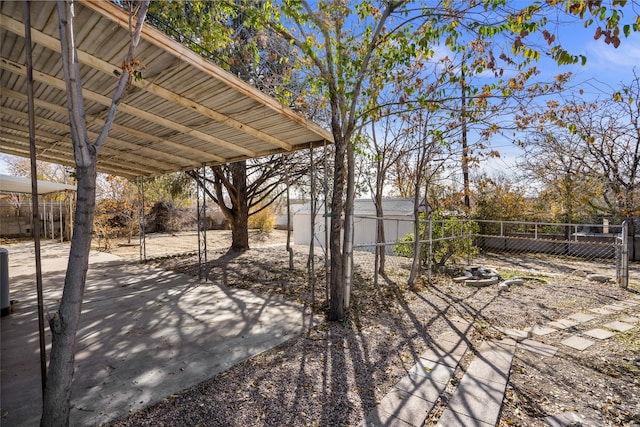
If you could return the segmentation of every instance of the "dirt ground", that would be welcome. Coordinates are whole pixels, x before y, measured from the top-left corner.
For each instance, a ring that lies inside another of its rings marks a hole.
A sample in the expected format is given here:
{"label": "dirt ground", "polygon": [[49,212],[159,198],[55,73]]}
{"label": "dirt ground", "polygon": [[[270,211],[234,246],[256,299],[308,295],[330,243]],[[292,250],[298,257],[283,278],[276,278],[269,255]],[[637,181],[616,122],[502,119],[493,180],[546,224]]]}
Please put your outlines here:
{"label": "dirt ground", "polygon": [[[209,279],[213,282],[263,293],[275,293],[313,308],[318,324],[304,336],[296,337],[190,389],[167,397],[164,402],[111,424],[115,426],[165,425],[236,426],[256,425],[335,426],[358,425],[369,408],[373,407],[408,370],[433,337],[438,335],[450,318],[461,317],[475,322],[472,343],[476,346],[485,339],[502,337],[498,327],[525,328],[635,297],[640,291],[640,268],[632,264],[630,289],[624,290],[613,282],[603,283],[586,280],[584,273],[598,268],[588,263],[568,264],[556,259],[517,256],[478,258],[473,262],[496,268],[504,277],[525,276],[524,285],[512,287],[509,292],[499,292],[495,287],[475,288],[455,283],[451,278],[459,274],[462,266],[454,266],[434,276],[431,285],[422,280],[415,292],[407,290],[408,261],[389,257],[386,277],[380,277],[376,287],[371,279],[372,266],[362,256],[357,258],[351,309],[345,322],[325,322],[325,276],[323,257],[316,257],[316,273],[313,279],[309,276],[307,247],[294,247],[294,269],[290,271],[285,232],[251,233],[251,251],[240,254],[227,253],[231,232],[208,232]],[[500,426],[544,426],[546,417],[572,413],[582,421],[570,425],[601,426],[640,426],[640,325],[597,343],[581,352],[558,343],[577,330],[571,329],[535,339],[560,348],[553,358],[517,350],[514,360],[499,422]],[[155,265],[197,276],[197,237],[193,232],[172,236],[147,236],[147,255]],[[600,316],[580,326],[580,332],[624,316],[640,316],[638,307],[613,315]],[[138,260],[140,247],[115,241],[109,252]],[[464,358],[451,383],[458,381],[470,359],[471,355]],[[437,409],[425,425],[435,425],[439,414]],[[541,266],[558,265],[554,274]],[[446,393],[437,407],[443,408],[447,397]]]}

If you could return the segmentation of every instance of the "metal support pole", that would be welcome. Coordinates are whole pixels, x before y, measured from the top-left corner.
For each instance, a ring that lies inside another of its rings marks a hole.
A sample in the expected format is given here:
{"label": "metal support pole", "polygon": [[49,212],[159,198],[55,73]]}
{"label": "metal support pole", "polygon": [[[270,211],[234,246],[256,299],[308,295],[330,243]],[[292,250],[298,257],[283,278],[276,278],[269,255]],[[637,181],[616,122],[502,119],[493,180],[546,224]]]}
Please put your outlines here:
{"label": "metal support pole", "polygon": [[63,215],[62,200],[59,200],[59,222],[60,240],[62,244],[64,240],[63,237]]}
{"label": "metal support pole", "polygon": [[289,158],[287,155],[286,160],[285,174],[286,194],[286,204],[287,202],[286,213],[287,217],[286,224],[287,230],[286,247],[289,257],[289,269],[292,270],[294,269],[294,254],[293,249],[291,246],[291,233],[292,229],[291,222],[291,206],[290,191],[289,168]]}
{"label": "metal support pole", "polygon": [[206,232],[208,227],[206,213],[206,189],[205,185],[206,167],[202,165],[200,179],[197,180],[197,204],[198,250],[199,274],[199,278],[208,281],[207,240]]}
{"label": "metal support pole", "polygon": [[40,361],[41,367],[41,381],[43,402],[47,376],[46,355],[44,321],[44,307],[41,262],[40,231],[40,220],[38,202],[37,169],[35,134],[35,110],[33,92],[33,83],[31,39],[30,8],[29,1],[24,1],[24,5],[23,9],[25,30],[25,50],[27,78],[28,119],[30,151],[32,195],[33,214],[32,219],[32,224],[34,237],[37,299],[39,336]]}
{"label": "metal support pole", "polygon": [[[311,233],[309,247],[309,274],[312,297],[312,305],[315,305],[315,287],[316,283],[315,270],[315,256],[314,251],[315,229],[316,204],[315,195],[316,188],[315,183],[315,172],[313,152],[313,146],[310,146],[310,191],[311,195],[310,202],[310,227]],[[328,250],[327,245],[329,241],[325,241],[324,246],[326,252]],[[326,208],[326,199],[325,201],[325,210]],[[327,287],[327,293],[328,291],[328,285]]]}
{"label": "metal support pole", "polygon": [[429,211],[428,220],[429,245],[428,252],[428,283],[431,284],[432,282],[432,264],[433,242],[433,236],[432,215]]}
{"label": "metal support pole", "polygon": [[50,217],[51,235],[51,239],[54,240],[55,240],[55,236],[54,217],[54,207],[53,198],[50,202],[50,206],[49,213]]}
{"label": "metal support pole", "polygon": [[139,238],[140,260],[141,263],[145,263],[147,261],[146,250],[146,244],[145,215],[144,208],[145,204],[144,193],[144,178],[139,176],[137,180],[138,194],[138,209],[139,231]]}

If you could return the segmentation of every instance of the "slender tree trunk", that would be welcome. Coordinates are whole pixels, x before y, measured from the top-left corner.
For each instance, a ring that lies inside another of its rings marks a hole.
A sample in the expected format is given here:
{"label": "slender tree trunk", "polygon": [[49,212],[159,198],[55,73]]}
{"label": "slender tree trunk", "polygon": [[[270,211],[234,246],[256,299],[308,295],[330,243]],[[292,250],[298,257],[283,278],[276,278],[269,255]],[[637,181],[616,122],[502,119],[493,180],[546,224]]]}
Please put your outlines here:
{"label": "slender tree trunk", "polygon": [[[377,164],[376,189],[376,194],[374,195],[375,201],[376,217],[378,218],[376,221],[376,243],[380,244],[386,241],[385,233],[384,220],[384,214],[382,205],[383,197],[384,176],[379,160]],[[385,246],[379,245],[375,247],[379,257],[378,272],[383,275],[385,271],[386,257]]]}
{"label": "slender tree trunk", "polygon": [[343,263],[344,285],[344,311],[348,310],[350,306],[351,288],[353,269],[353,240],[354,236],[353,221],[353,210],[355,195],[355,151],[352,144],[348,143],[346,148],[347,152],[347,178],[345,210],[344,238],[343,249]]}
{"label": "slender tree trunk", "polygon": [[77,195],[79,203],[77,203],[73,233],[64,289],[59,309],[49,321],[52,334],[52,347],[50,356],[49,371],[45,391],[41,426],[65,426],[69,424],[71,385],[73,377],[76,333],[78,329],[88,264],[93,228],[93,221],[95,208],[96,178],[95,161],[90,165],[77,168]]}
{"label": "slender tree trunk", "polygon": [[344,319],[345,315],[344,298],[345,293],[344,282],[343,262],[341,242],[343,200],[344,188],[346,172],[345,168],[346,144],[344,137],[334,132],[335,154],[333,185],[333,191],[331,205],[331,223],[329,248],[331,257],[330,262],[331,269],[330,278],[330,302],[329,307],[328,320],[332,321]]}

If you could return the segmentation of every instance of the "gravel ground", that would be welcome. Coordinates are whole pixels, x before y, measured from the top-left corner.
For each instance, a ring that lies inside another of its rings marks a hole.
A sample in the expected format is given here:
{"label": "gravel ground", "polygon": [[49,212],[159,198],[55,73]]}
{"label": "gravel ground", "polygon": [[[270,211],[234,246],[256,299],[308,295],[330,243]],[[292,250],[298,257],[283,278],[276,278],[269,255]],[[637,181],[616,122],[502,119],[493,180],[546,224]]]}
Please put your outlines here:
{"label": "gravel ground", "polygon": [[[182,392],[168,396],[163,402],[110,424],[114,426],[358,426],[364,416],[409,369],[435,336],[442,332],[449,318],[460,317],[476,322],[472,340],[476,346],[484,339],[502,337],[496,327],[521,328],[568,316],[574,313],[632,298],[640,289],[636,264],[629,291],[610,283],[604,284],[586,280],[583,276],[589,265],[571,266],[572,274],[537,273],[535,265],[515,267],[516,263],[493,258],[475,260],[497,268],[504,276],[523,275],[528,277],[523,286],[513,286],[509,292],[499,292],[495,287],[473,288],[452,282],[461,269],[454,267],[435,276],[431,286],[421,282],[415,291],[406,290],[407,261],[391,257],[388,261],[388,278],[380,277],[378,287],[370,280],[371,270],[359,257],[353,288],[352,307],[345,322],[324,322],[324,271],[319,267],[313,290],[308,277],[306,248],[295,247],[294,270],[288,270],[288,255],[284,248],[282,231],[266,235],[252,234],[252,250],[242,254],[229,254],[222,248],[225,238],[219,238],[219,249],[209,250],[210,277],[212,281],[265,293],[276,293],[314,308],[317,325],[307,333],[231,368],[227,371]],[[640,426],[640,334],[636,328],[599,343],[582,352],[563,347],[553,359],[520,351],[516,352],[499,425],[543,426],[545,417],[575,411],[583,417],[583,425],[606,426]],[[156,265],[188,274],[197,274],[197,255],[169,256],[165,254],[153,261]],[[539,340],[557,346],[565,332]],[[469,353],[454,377],[454,385],[471,357]],[[584,327],[595,327],[609,317],[589,321]],[[438,410],[425,425],[436,425]],[[119,246],[115,244],[110,251],[117,254]],[[322,258],[317,258],[316,265],[323,266]],[[438,407],[442,408],[446,400],[446,394]],[[635,314],[630,310],[619,315]]]}

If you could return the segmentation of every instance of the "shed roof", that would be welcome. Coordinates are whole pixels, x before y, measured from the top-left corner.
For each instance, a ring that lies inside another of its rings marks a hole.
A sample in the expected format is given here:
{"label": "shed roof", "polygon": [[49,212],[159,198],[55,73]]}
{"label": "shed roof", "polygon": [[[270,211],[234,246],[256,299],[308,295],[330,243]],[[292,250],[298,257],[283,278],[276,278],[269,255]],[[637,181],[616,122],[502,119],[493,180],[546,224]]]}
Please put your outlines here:
{"label": "shed roof", "polygon": [[[127,177],[151,176],[301,149],[332,142],[331,133],[298,114],[153,28],[146,24],[135,57],[144,65],[143,80],[134,82],[119,106],[115,121],[98,159],[98,171]],[[76,3],[76,36],[89,138],[95,138],[100,131],[118,79],[114,72],[118,70],[129,46],[128,13],[108,1],[90,0]],[[37,159],[74,167],[73,151],[70,138],[64,81],[61,60],[56,2],[31,2],[31,15]],[[29,144],[27,106],[23,2],[4,2],[0,3],[0,84],[0,152],[29,158]]]}
{"label": "shed roof", "polygon": [[[382,206],[385,217],[398,216],[413,217],[414,201],[408,198],[384,198],[382,201]],[[354,199],[354,215],[363,216],[376,216],[376,212],[375,205],[372,199],[368,198]],[[302,203],[292,207],[293,214],[306,215],[311,215],[310,203]],[[324,211],[324,204],[321,203],[318,208],[318,211],[321,215]]]}
{"label": "shed roof", "polygon": [[[32,193],[32,183],[30,178],[10,176],[8,175],[0,175],[0,192],[17,193]],[[66,184],[37,180],[38,190],[38,194],[46,194],[59,192],[68,190],[73,191],[77,190],[75,185]]]}

